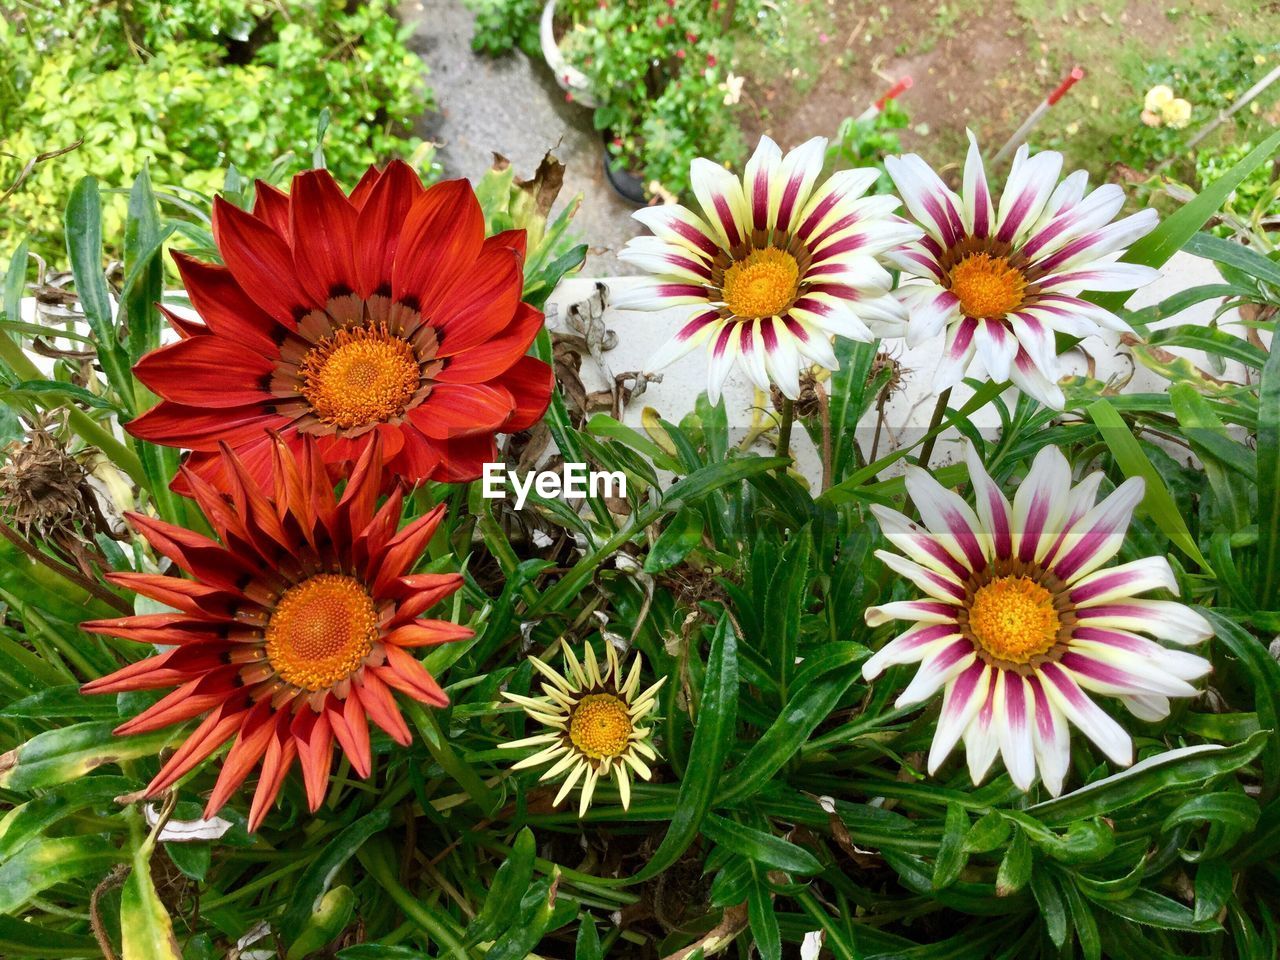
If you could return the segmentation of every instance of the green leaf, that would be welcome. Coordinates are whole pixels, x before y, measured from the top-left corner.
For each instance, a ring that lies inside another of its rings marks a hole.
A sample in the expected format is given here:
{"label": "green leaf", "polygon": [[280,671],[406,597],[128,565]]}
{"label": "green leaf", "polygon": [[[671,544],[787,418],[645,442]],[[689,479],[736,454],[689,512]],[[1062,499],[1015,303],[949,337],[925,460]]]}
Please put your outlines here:
{"label": "green leaf", "polygon": [[1262,254],[1239,243],[1205,233],[1196,233],[1186,241],[1182,249],[1186,252],[1235,268],[1255,279],[1280,287],[1280,265]]}
{"label": "green leaf", "polygon": [[121,305],[128,330],[128,355],[135,363],[142,355],[158,346],[160,341],[160,313],[156,306],[163,293],[164,267],[162,257],[163,242],[168,233],[161,230],[158,206],[153,192],[148,168],[144,165],[130,189],[125,229],[124,258],[126,275],[121,294]]}
{"label": "green leaf", "polygon": [[595,923],[590,913],[583,912],[580,916],[575,948],[574,960],[605,960]]}
{"label": "green leaf", "polygon": [[510,854],[498,868],[480,912],[468,927],[467,936],[469,942],[493,940],[503,933],[518,916],[519,905],[529,886],[533,876],[536,853],[535,837],[529,827],[524,827],[517,836]]}
{"label": "green leaf", "polygon": [[485,960],[524,960],[538,944],[548,929],[555,911],[560,873],[560,867],[554,866],[551,878],[538,881],[526,893],[520,905],[520,910],[509,929],[485,954]]}
{"label": "green leaf", "polygon": [[701,828],[708,839],[724,848],[757,864],[795,874],[808,875],[820,872],[823,866],[810,852],[775,835],[758,830],[708,812]]}
{"label": "green leaf", "polygon": [[1048,825],[1065,825],[1077,820],[1108,814],[1167,790],[1196,785],[1213,777],[1236,770],[1252,761],[1263,749],[1269,733],[1261,731],[1242,742],[1231,746],[1211,744],[1176,749],[1152,756],[1119,773],[1091,783],[1061,797],[1030,806],[1026,812]]}
{"label": "green leaf", "polygon": [[133,867],[124,885],[121,899],[120,922],[122,938],[122,960],[182,960],[181,949],[174,934],[171,918],[160,900],[152,879],[149,865],[154,842],[149,839],[140,845],[133,858]]}
{"label": "green leaf", "polygon": [[695,502],[713,491],[788,464],[791,459],[786,457],[767,457],[745,456],[707,465],[699,468],[675,483],[663,494],[662,505],[670,510],[687,503]]}
{"label": "green leaf", "polygon": [[[632,883],[644,881],[660,873],[676,862],[694,840],[720,786],[720,775],[732,742],[737,714],[738,676],[737,665],[737,636],[726,614],[721,616],[713,635],[688,762],[688,769],[698,771],[698,776],[687,776],[682,780],[668,831],[647,865],[630,879]],[[786,458],[771,458],[780,464]]]}
{"label": "green leaf", "polygon": [[0,865],[0,914],[12,914],[32,897],[57,884],[79,879],[91,888],[109,868],[121,860],[120,852],[105,837],[96,835],[43,838],[39,843],[27,844]]}
{"label": "green leaf", "polygon": [[11,259],[6,274],[3,303],[5,315],[8,320],[16,322],[21,320],[21,302],[23,297],[29,254],[29,241],[25,238],[18,246]]}
{"label": "green leaf", "polygon": [[1126,477],[1142,477],[1145,482],[1145,493],[1142,505],[1157,525],[1172,542],[1203,569],[1211,573],[1211,568],[1190,533],[1178,507],[1159,474],[1120,415],[1106,399],[1099,399],[1088,405],[1087,412],[1098,428],[1100,434]]}
{"label": "green leaf", "polygon": [[1194,885],[1195,897],[1193,920],[1199,922],[1215,918],[1221,911],[1230,896],[1233,883],[1233,872],[1229,864],[1219,859],[1201,861],[1196,869]]}
{"label": "green leaf", "polygon": [[1010,822],[997,811],[992,811],[982,817],[970,827],[964,841],[964,849],[971,853],[985,853],[995,850],[1009,839],[1012,828]]}
{"label": "green leaf", "polygon": [[338,938],[349,924],[355,911],[356,899],[354,892],[350,887],[343,885],[332,888],[321,897],[319,903],[305,926],[286,954],[286,960],[305,960],[320,953],[324,947]]}
{"label": "green leaf", "polygon": [[118,718],[117,706],[110,697],[81,695],[78,684],[62,684],[48,688],[9,704],[0,710],[0,717],[31,719],[68,717],[105,720]]}
{"label": "green leaf", "polygon": [[119,397],[121,403],[130,414],[135,413],[134,384],[130,373],[128,358],[113,320],[111,302],[104,275],[101,234],[101,204],[97,181],[92,177],[85,177],[73,188],[65,213],[66,243],[77,294],[87,322],[95,338],[98,357],[108,381]]}
{"label": "green leaf", "polygon": [[1280,350],[1273,350],[1262,372],[1259,390],[1256,459],[1258,502],[1258,571],[1256,579],[1256,595],[1260,607],[1268,609],[1274,606],[1280,590]]}
{"label": "green leaf", "polygon": [[967,861],[965,842],[969,827],[968,812],[959,804],[950,802],[947,806],[943,836],[935,863],[932,881],[933,890],[940,890],[949,886],[957,880]]}
{"label": "green leaf", "polygon": [[19,747],[0,757],[0,787],[18,791],[51,786],[77,779],[99,766],[145,756],[153,756],[181,735],[181,727],[130,737],[119,737],[112,734],[113,722],[89,722],[47,731],[34,737]]}
{"label": "green leaf", "polygon": [[1196,608],[1214,627],[1217,642],[1226,645],[1248,675],[1248,689],[1253,693],[1258,725],[1263,729],[1259,735],[1265,738],[1262,756],[1262,800],[1271,799],[1280,789],[1280,665],[1269,653],[1266,646],[1228,617],[1218,611],[1207,608]]}
{"label": "green leaf", "polygon": [[1023,888],[1031,877],[1033,857],[1029,840],[1023,831],[1019,830],[1014,833],[1013,839],[1002,860],[997,872],[996,887],[997,895],[1003,897],[1010,896]]}
{"label": "green leaf", "polygon": [[1205,933],[1218,931],[1222,927],[1212,919],[1196,920],[1191,909],[1178,902],[1146,888],[1141,888],[1127,899],[1095,901],[1104,909],[1127,920],[1163,929]]}
{"label": "green leaf", "polygon": [[656,573],[667,569],[681,562],[701,540],[703,532],[703,516],[700,510],[689,507],[685,507],[677,512],[656,540],[644,562],[644,571],[648,573]]}
{"label": "green leaf", "polygon": [[315,861],[310,864],[299,878],[280,919],[280,932],[288,943],[294,943],[316,912],[322,909],[322,897],[328,890],[339,870],[369,839],[387,828],[390,822],[390,812],[386,809],[379,809],[359,818],[339,832]]}
{"label": "green leaf", "polygon": [[754,881],[748,889],[747,903],[748,911],[748,922],[756,948],[762,960],[781,960],[781,937],[769,887],[763,871],[752,866]]}
{"label": "green leaf", "polygon": [[50,407],[60,400],[76,401],[95,408],[113,410],[117,408],[110,400],[92,392],[85,388],[74,384],[51,380],[25,380],[15,383],[4,391],[4,395],[15,396],[33,395],[43,398],[52,396],[54,403],[47,400],[41,406]]}
{"label": "green leaf", "polygon": [[805,669],[796,677],[795,691],[772,725],[751,746],[746,755],[727,777],[728,787],[716,804],[722,808],[753,797],[796,754],[812,733],[829,715],[844,694],[857,678],[857,672],[849,667],[868,652],[859,643],[833,644],[805,664]]}
{"label": "green leaf", "polygon": [[1067,919],[1066,908],[1061,894],[1051,872],[1046,869],[1031,872],[1030,881],[1031,889],[1039,907],[1041,916],[1050,938],[1054,945],[1060,948],[1065,944],[1067,936]]}
{"label": "green leaf", "polygon": [[[1241,836],[1253,830],[1261,813],[1257,801],[1242,793],[1228,792],[1214,792],[1190,797],[1171,812],[1164,821],[1160,829],[1167,834],[1183,824],[1209,823],[1210,827],[1205,843],[1195,858],[1212,858],[1229,850]],[[1190,859],[1191,853],[1183,853]]]}
{"label": "green leaf", "polygon": [[60,958],[81,958],[98,956],[101,952],[96,940],[91,936],[54,930],[24,919],[0,915],[0,957],[32,957],[41,960],[56,960]]}
{"label": "green leaf", "polygon": [[[1123,258],[1125,262],[1160,267],[1192,238],[1224,203],[1241,182],[1267,161],[1280,145],[1280,130],[1269,137],[1199,194],[1168,217],[1154,230],[1131,246]],[[1096,303],[1113,312],[1121,308],[1131,295],[1127,290],[1093,297]]]}
{"label": "green leaf", "polygon": [[12,807],[0,820],[0,862],[5,861],[25,845],[41,835],[48,827],[85,808],[108,803],[116,797],[136,789],[139,783],[128,778],[98,775],[76,780],[48,792],[27,802]]}

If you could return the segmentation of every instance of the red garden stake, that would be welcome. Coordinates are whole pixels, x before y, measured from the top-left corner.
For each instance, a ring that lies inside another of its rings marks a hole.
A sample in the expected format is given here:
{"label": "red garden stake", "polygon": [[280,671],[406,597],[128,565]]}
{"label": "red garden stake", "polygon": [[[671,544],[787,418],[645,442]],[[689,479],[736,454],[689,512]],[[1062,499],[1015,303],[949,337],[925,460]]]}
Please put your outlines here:
{"label": "red garden stake", "polygon": [[896,99],[903,93],[911,88],[914,80],[908,75],[898,81],[883,95],[871,105],[858,117],[858,121],[865,121],[873,118],[883,111],[888,101]]}
{"label": "red garden stake", "polygon": [[1053,105],[1057,103],[1068,91],[1073,86],[1086,75],[1082,67],[1076,64],[1062,81],[1030,114],[997,153],[993,159],[993,163],[998,163],[1024,142],[1027,136]]}

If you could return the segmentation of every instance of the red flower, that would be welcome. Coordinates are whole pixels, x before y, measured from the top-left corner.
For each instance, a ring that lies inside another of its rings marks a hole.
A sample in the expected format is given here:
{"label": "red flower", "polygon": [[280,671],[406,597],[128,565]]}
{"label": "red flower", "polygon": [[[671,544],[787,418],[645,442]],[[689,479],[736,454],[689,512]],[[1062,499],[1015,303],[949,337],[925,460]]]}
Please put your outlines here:
{"label": "red flower", "polygon": [[130,513],[129,520],[155,550],[193,578],[129,572],[108,574],[108,579],[177,611],[86,622],[85,631],[174,648],[146,658],[82,687],[87,694],[177,687],[154,705],[116,729],[117,735],[151,731],[206,715],[146,788],[149,796],[170,787],[234,736],[207,804],[206,817],[218,811],[260,761],[261,771],[250,811],[250,830],[261,824],[295,758],[299,762],[312,812],[324,801],[335,737],[357,773],[366,778],[372,770],[368,718],[403,745],[411,736],[392,695],[393,689],[432,706],[446,706],[449,698],[410,650],[473,636],[471,629],[420,615],[462,585],[458,574],[408,574],[444,516],[443,505],[398,530],[403,488],[399,483],[380,508],[376,501],[384,484],[381,441],[367,442],[340,499],[334,497],[317,440],[303,436],[296,453],[280,436],[268,437],[274,488],[262,489],[241,459],[224,447],[221,468],[228,481],[224,495],[185,467],[186,480],[220,542],[147,516]]}
{"label": "red flower", "polygon": [[226,267],[174,254],[190,299],[203,324],[166,314],[183,339],[149,353],[135,367],[136,376],[163,401],[128,425],[129,432],[150,442],[192,449],[187,465],[205,480],[224,481],[218,447],[225,442],[236,450],[252,475],[266,483],[272,460],[272,430],[297,452],[303,435],[313,435],[326,465],[355,462],[375,435],[381,437],[389,472],[412,483],[424,479],[463,481],[479,477],[484,461],[495,459],[495,435],[535,424],[548,406],[553,380],[549,366],[524,354],[544,322],[542,313],[521,301],[525,232],[511,231],[485,239],[483,213],[468,182],[454,179],[425,189],[410,167],[396,160],[381,171],[371,167],[348,198],[325,170],[311,170],[294,177],[291,195],[260,182],[252,215],[218,197],[213,212],[213,233]]}

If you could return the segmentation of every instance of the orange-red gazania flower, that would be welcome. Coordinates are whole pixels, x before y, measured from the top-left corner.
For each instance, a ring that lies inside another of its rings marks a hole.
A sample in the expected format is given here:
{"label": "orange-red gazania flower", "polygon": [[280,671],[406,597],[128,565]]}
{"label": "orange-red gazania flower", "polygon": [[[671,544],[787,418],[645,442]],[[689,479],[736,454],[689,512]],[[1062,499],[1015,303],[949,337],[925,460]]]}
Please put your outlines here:
{"label": "orange-red gazania flower", "polygon": [[187,465],[204,478],[219,482],[219,442],[233,447],[254,476],[266,480],[272,458],[268,431],[275,431],[295,449],[302,435],[314,435],[324,461],[332,467],[355,461],[375,434],[380,436],[389,472],[411,483],[424,479],[463,481],[480,477],[483,462],[495,459],[495,435],[532,426],[546,410],[554,382],[550,367],[525,353],[543,324],[543,313],[521,301],[525,231],[509,231],[486,239],[482,210],[468,181],[454,179],[425,189],[410,166],[396,160],[381,171],[371,167],[348,198],[326,170],[310,170],[295,176],[289,195],[259,181],[252,214],[218,197],[213,208],[213,233],[225,267],[174,254],[190,300],[203,324],[165,312],[182,340],[150,352],[135,367],[136,376],[163,400],[127,426],[136,437],[193,451]]}
{"label": "orange-red gazania flower", "polygon": [[144,733],[207,714],[147,787],[148,795],[167,789],[234,736],[207,805],[206,817],[219,810],[260,761],[261,771],[250,811],[250,829],[259,826],[295,759],[300,763],[310,809],[316,810],[325,797],[335,738],[360,777],[371,771],[369,718],[402,745],[412,738],[391,691],[437,707],[448,705],[447,695],[410,651],[472,636],[470,628],[420,616],[462,584],[458,574],[408,574],[440,523],[443,504],[397,531],[402,507],[401,484],[378,506],[383,466],[379,441],[367,445],[339,499],[335,496],[315,440],[303,438],[298,455],[280,438],[272,438],[273,489],[259,487],[242,460],[224,447],[225,495],[188,469],[184,478],[221,542],[141,514],[129,514],[129,520],[154,548],[192,578],[126,572],[109,574],[110,580],[175,610],[83,623],[87,631],[171,648],[83,686],[86,694],[177,687],[158,702],[116,729],[116,734]]}

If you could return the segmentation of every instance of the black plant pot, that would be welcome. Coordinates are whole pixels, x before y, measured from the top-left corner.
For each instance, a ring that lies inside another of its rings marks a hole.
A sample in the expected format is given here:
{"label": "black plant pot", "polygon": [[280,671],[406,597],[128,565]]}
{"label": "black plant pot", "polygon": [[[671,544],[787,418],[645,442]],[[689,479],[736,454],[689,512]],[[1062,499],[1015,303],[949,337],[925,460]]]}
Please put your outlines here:
{"label": "black plant pot", "polygon": [[635,174],[625,168],[614,159],[607,146],[613,139],[611,132],[606,130],[603,134],[603,164],[606,177],[617,194],[625,200],[638,206],[648,205],[649,199],[643,180]]}

